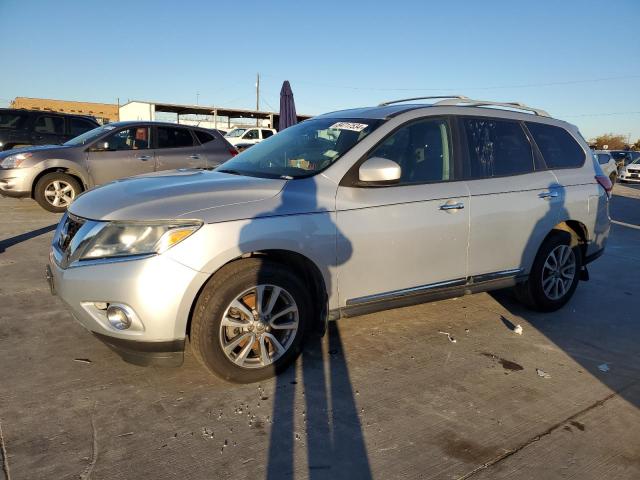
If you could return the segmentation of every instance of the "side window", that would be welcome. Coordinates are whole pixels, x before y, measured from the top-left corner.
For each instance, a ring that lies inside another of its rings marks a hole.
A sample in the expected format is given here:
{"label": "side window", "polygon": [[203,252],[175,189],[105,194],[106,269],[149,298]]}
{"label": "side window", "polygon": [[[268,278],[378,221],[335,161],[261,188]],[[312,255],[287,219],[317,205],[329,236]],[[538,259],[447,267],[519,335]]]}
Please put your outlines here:
{"label": "side window", "polygon": [[8,112],[0,112],[0,128],[17,129],[22,129],[27,119],[27,115],[23,114],[14,113]]}
{"label": "side window", "polygon": [[34,126],[34,131],[37,133],[53,134],[64,135],[64,118],[56,116],[41,116],[38,117]]}
{"label": "side window", "polygon": [[268,138],[273,135],[273,132],[270,130],[262,130],[262,138],[264,139]]}
{"label": "side window", "polygon": [[193,130],[200,143],[203,144],[207,143],[214,140],[215,138],[213,135],[202,131],[197,130]]}
{"label": "side window", "polygon": [[453,178],[451,146],[449,130],[446,120],[440,119],[429,119],[415,122],[401,128],[388,137],[369,154],[369,158],[376,157],[381,157],[392,160],[399,164],[401,168],[401,175],[400,184],[409,184],[446,181]]}
{"label": "side window", "polygon": [[470,163],[470,172],[471,178],[486,178],[520,174],[533,172],[534,168],[533,149],[520,124],[514,121],[497,120],[488,118],[463,118],[463,123],[467,144]]}
{"label": "side window", "polygon": [[171,148],[190,147],[194,145],[194,141],[190,131],[183,128],[157,127],[158,137],[158,148]]}
{"label": "side window", "polygon": [[245,139],[251,140],[258,139],[258,130],[256,129],[252,129],[248,131],[247,131],[243,137]]}
{"label": "side window", "polygon": [[105,141],[109,143],[109,150],[115,150],[119,151],[124,150],[141,150],[149,148],[149,127],[134,127],[116,132],[107,138]]}
{"label": "side window", "polygon": [[70,121],[70,134],[74,137],[80,135],[85,132],[97,128],[94,124],[89,122],[85,120],[72,118]]}
{"label": "side window", "polygon": [[603,165],[608,163],[611,157],[610,155],[606,154],[597,154],[598,162]]}
{"label": "side window", "polygon": [[585,152],[567,131],[562,128],[554,126],[531,122],[527,122],[526,125],[530,132],[541,153],[548,168],[556,168],[579,167],[583,165],[585,160]]}

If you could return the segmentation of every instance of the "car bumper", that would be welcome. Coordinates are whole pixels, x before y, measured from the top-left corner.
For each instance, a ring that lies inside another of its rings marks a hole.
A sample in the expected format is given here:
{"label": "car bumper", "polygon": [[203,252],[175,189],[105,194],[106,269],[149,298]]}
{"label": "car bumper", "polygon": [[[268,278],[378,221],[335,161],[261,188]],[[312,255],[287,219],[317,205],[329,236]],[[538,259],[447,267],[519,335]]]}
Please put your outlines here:
{"label": "car bumper", "polygon": [[0,169],[0,195],[10,197],[31,197],[32,176],[26,171],[28,169]]}
{"label": "car bumper", "polygon": [[[185,266],[163,255],[128,261],[89,264],[62,269],[57,262],[52,251],[46,272],[52,292],[63,300],[76,320],[114,350],[126,361],[139,365],[178,365],[182,363],[187,324],[192,305],[201,287],[208,280],[208,275]],[[123,306],[131,315],[131,326],[124,330],[119,330],[110,324],[101,303]]]}
{"label": "car bumper", "polygon": [[631,182],[635,182],[640,183],[640,173],[636,173],[634,170],[634,175],[632,176],[627,172],[621,172],[618,178],[619,181]]}

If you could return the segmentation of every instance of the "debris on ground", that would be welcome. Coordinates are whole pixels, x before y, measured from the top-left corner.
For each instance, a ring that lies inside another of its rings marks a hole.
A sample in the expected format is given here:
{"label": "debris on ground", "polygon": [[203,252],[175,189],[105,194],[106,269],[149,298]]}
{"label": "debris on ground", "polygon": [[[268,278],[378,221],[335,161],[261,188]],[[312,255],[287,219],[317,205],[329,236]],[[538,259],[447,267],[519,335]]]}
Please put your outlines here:
{"label": "debris on ground", "polygon": [[206,427],[202,427],[202,437],[206,439],[213,439],[214,437],[214,430]]}
{"label": "debris on ground", "polygon": [[536,372],[538,376],[546,379],[549,378],[551,378],[551,375],[542,370],[543,369],[536,368]]}
{"label": "debris on ground", "polygon": [[91,364],[92,362],[90,359],[86,358],[75,358],[72,360],[81,363]]}
{"label": "debris on ground", "polygon": [[134,432],[128,432],[124,433],[116,436],[118,437],[122,437],[134,435]]}
{"label": "debris on ground", "polygon": [[598,369],[601,371],[607,373],[610,369],[609,365],[606,363],[604,363],[600,365],[599,364]]}
{"label": "debris on ground", "polygon": [[517,335],[522,335],[523,331],[523,330],[520,324],[516,325],[514,329],[513,328],[514,333],[519,334]]}
{"label": "debris on ground", "polygon": [[440,334],[447,335],[448,338],[451,343],[457,343],[457,340],[448,332],[439,331]]}

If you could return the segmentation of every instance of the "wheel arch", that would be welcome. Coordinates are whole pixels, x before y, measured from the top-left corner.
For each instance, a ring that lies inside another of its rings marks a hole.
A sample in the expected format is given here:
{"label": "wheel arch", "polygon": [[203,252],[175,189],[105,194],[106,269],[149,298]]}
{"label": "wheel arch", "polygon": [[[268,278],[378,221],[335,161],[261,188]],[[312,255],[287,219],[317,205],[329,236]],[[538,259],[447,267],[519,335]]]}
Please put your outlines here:
{"label": "wheel arch", "polygon": [[589,235],[587,227],[581,222],[576,220],[565,220],[555,225],[552,230],[548,233],[543,242],[555,231],[563,231],[569,233],[571,236],[571,247],[579,246],[583,257],[584,258],[586,254]]}
{"label": "wheel arch", "polygon": [[314,309],[315,314],[312,322],[314,329],[324,332],[326,319],[328,312],[328,293],[326,283],[319,267],[309,258],[301,253],[290,250],[274,249],[264,249],[242,254],[226,262],[213,272],[197,293],[194,298],[190,309],[186,327],[186,335],[190,337],[191,331],[191,324],[196,303],[209,280],[224,268],[234,263],[242,261],[249,258],[261,258],[275,262],[292,269],[306,284],[313,287],[309,289],[311,296],[312,305],[322,305],[322,309]]}
{"label": "wheel arch", "polygon": [[35,176],[31,186],[31,198],[35,198],[35,192],[36,186],[39,180],[45,175],[52,173],[64,173],[72,177],[78,181],[83,191],[87,190],[87,185],[82,175],[78,170],[64,166],[57,166],[53,167],[46,167]]}

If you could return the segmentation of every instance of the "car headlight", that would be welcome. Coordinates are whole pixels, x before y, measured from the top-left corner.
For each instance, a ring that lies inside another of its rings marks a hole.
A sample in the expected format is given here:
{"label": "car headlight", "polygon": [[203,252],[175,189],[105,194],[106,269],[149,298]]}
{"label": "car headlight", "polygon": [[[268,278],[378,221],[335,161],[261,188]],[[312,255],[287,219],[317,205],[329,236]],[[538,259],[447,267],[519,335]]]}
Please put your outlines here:
{"label": "car headlight", "polygon": [[0,164],[1,167],[6,168],[19,168],[23,161],[31,157],[33,153],[24,152],[26,153],[19,153],[8,156],[4,158]]}
{"label": "car headlight", "polygon": [[83,260],[144,255],[162,253],[190,236],[202,226],[201,222],[191,221],[187,222],[178,222],[169,224],[153,223],[129,223],[113,222],[104,224],[96,233],[87,237],[78,248],[79,252],[78,259]]}

